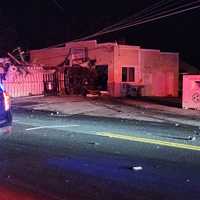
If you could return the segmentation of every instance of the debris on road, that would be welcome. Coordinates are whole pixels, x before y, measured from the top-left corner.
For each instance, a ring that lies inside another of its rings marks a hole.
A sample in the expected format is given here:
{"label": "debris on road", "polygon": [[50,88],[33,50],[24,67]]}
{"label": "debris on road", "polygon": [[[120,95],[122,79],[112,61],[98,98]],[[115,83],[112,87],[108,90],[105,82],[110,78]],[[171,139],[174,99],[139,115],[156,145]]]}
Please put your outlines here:
{"label": "debris on road", "polygon": [[184,140],[188,141],[188,140],[192,141],[196,140],[196,137],[194,136],[189,136],[185,137],[183,136],[169,135],[158,135],[157,133],[157,136],[164,138],[172,139],[177,140]]}
{"label": "debris on road", "polygon": [[186,179],[186,182],[189,183],[190,181],[190,179]]}
{"label": "debris on road", "polygon": [[188,140],[195,141],[196,139],[196,137],[194,136],[188,136]]}
{"label": "debris on road", "polygon": [[101,145],[97,142],[90,142],[87,144],[96,145]]}
{"label": "debris on road", "polygon": [[198,131],[194,130],[194,134],[199,135],[200,135],[200,133]]}
{"label": "debris on road", "polygon": [[141,166],[133,166],[129,169],[136,171],[140,171],[143,170],[143,167]]}

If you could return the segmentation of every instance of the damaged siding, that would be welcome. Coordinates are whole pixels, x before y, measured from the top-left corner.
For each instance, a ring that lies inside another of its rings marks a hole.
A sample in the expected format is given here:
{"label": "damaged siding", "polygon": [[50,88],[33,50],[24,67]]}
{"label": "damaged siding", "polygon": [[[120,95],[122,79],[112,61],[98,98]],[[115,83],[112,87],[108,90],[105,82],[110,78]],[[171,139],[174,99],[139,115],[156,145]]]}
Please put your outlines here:
{"label": "damaged siding", "polygon": [[31,63],[38,64],[40,64],[50,66],[56,66],[63,62],[66,56],[67,52],[66,48],[65,47],[61,47],[59,48],[51,48],[47,49],[35,50],[30,51]]}
{"label": "damaged siding", "polygon": [[15,70],[12,67],[9,71],[6,76],[6,80],[3,81],[4,87],[11,97],[17,97],[35,95],[42,95],[44,91],[43,76],[43,69],[39,67],[29,67],[28,69],[29,73],[28,74],[24,73],[20,73]]}

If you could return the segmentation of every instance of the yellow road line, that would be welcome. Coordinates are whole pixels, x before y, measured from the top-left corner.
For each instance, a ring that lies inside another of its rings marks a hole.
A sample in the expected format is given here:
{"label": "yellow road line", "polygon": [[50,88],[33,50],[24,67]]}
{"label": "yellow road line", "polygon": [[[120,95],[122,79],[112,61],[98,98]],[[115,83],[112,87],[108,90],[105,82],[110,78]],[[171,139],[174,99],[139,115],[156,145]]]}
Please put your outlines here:
{"label": "yellow road line", "polygon": [[153,144],[164,146],[177,148],[182,149],[192,150],[196,151],[200,151],[200,146],[196,146],[187,144],[171,142],[165,141],[154,139],[138,137],[133,136],[123,135],[115,133],[107,132],[97,132],[96,134],[100,136],[108,137],[113,138],[125,140],[131,141],[144,143]]}

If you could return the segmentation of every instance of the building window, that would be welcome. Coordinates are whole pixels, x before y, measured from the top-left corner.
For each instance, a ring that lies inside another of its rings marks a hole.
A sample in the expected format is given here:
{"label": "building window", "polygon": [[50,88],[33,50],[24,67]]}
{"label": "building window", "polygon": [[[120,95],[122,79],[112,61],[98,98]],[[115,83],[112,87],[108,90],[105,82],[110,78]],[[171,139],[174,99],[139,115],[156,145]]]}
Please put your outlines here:
{"label": "building window", "polygon": [[130,67],[128,71],[129,71],[128,75],[129,73],[129,80],[127,81],[131,82],[135,82],[135,68],[131,67],[131,69]]}
{"label": "building window", "polygon": [[127,82],[127,68],[126,67],[122,67],[122,82]]}
{"label": "building window", "polygon": [[122,67],[122,82],[135,82],[135,68],[133,67]]}

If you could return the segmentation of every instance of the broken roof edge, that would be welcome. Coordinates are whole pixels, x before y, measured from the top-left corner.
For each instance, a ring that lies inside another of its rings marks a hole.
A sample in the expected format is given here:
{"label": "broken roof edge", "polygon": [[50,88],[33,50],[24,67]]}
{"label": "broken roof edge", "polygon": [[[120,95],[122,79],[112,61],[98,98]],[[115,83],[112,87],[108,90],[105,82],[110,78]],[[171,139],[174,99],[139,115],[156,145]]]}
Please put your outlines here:
{"label": "broken roof edge", "polygon": [[178,55],[178,57],[180,53],[178,52],[162,52],[161,50],[161,54],[167,54]]}
{"label": "broken roof edge", "polygon": [[152,51],[150,52],[156,52],[160,53],[162,52],[158,49],[149,49],[141,48],[141,51],[150,51],[148,52]]}
{"label": "broken roof edge", "polygon": [[58,50],[63,48],[64,49],[70,46],[73,46],[79,48],[79,45],[83,45],[84,47],[84,43],[86,45],[92,45],[94,47],[98,47],[111,46],[117,46],[121,48],[139,49],[142,51],[157,52],[161,54],[170,54],[179,56],[179,53],[177,52],[164,52],[158,49],[151,49],[143,48],[140,46],[136,45],[132,45],[120,44],[116,41],[117,42],[110,42],[98,43],[97,40],[83,40],[81,41],[76,41],[66,42],[64,46],[56,47],[52,47],[39,49],[29,50],[32,52],[37,52],[42,51],[48,49],[58,49]]}
{"label": "broken roof edge", "polygon": [[100,47],[103,46],[109,45],[113,46],[117,46],[115,45],[125,48],[139,48],[137,49],[141,48],[140,46],[136,45],[126,45],[122,44],[124,45],[118,43],[117,41],[115,42],[108,42],[98,43],[97,40],[84,40],[86,41],[82,40],[84,41],[77,41],[69,42],[65,43],[66,46],[74,44],[82,44],[80,43],[85,44],[93,44],[91,43],[95,44]]}
{"label": "broken roof edge", "polygon": [[107,45],[112,46],[116,46],[118,44],[114,42],[108,42],[106,43],[98,43],[96,44],[100,47],[103,46],[109,46]]}
{"label": "broken roof edge", "polygon": [[179,56],[179,52],[165,52],[158,49],[149,49],[141,48],[141,51],[143,51],[156,52],[162,54],[168,54],[175,55]]}
{"label": "broken roof edge", "polygon": [[126,48],[137,49],[141,49],[141,47],[140,46],[132,45],[123,45],[119,44],[117,45],[121,48]]}
{"label": "broken roof edge", "polygon": [[50,49],[54,50],[57,49],[58,50],[67,48],[64,46],[60,47],[52,47],[48,48],[36,49],[31,50],[29,51],[34,53],[35,52],[43,52],[45,50],[49,50]]}
{"label": "broken roof edge", "polygon": [[73,41],[65,43],[65,47],[73,45],[87,44],[92,44],[96,46],[97,44],[97,40],[84,40],[80,41]]}

